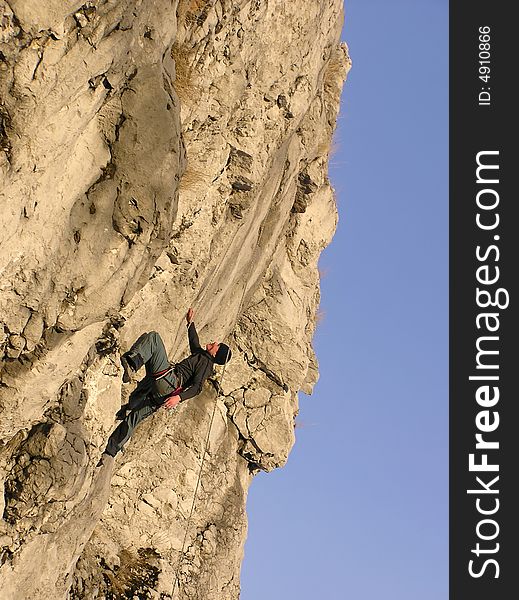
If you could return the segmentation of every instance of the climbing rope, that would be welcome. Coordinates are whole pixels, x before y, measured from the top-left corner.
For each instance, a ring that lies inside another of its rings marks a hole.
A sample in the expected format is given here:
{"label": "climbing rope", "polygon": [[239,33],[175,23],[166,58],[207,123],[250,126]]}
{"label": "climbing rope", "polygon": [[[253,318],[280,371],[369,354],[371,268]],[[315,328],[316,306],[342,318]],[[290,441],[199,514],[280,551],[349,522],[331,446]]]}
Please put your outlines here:
{"label": "climbing rope", "polygon": [[[186,545],[197,499],[206,457],[209,446],[211,433],[219,398],[222,391],[222,387],[230,352],[229,347],[227,354],[213,404],[212,412],[204,444],[202,457],[190,511],[187,522],[181,551],[176,570],[174,582],[171,597],[173,598],[177,588],[180,583],[180,571],[186,557]],[[240,228],[235,230],[230,244],[226,248],[219,262],[215,266],[208,280],[200,291],[198,297],[193,304],[198,307],[209,290],[225,259]],[[247,290],[247,283],[245,282],[242,294],[238,308],[237,315],[240,315]],[[153,4],[154,3],[150,2],[147,9],[145,18],[143,24],[149,23]],[[184,120],[184,123],[188,123],[191,119],[197,107],[195,103]],[[253,259],[258,249],[256,247],[253,257]]]}
{"label": "climbing rope", "polygon": [[[211,416],[204,444],[202,457],[190,511],[187,522],[180,555],[175,573],[175,577],[171,597],[173,598],[178,585],[180,584],[180,570],[183,565],[186,555],[186,544],[197,499],[206,457],[208,450],[210,441],[210,437],[224,378],[230,351],[229,347],[215,397]],[[213,269],[208,281],[204,285],[199,292],[198,296],[193,304],[197,308],[201,305],[203,300],[210,289],[216,276],[220,270],[240,228],[237,228],[234,233],[230,244],[228,244],[220,260]],[[240,315],[247,289],[247,283],[245,283],[238,308],[237,315]],[[184,119],[182,126],[190,122],[195,110],[197,109],[197,104],[195,104]],[[258,248],[256,248],[253,255],[253,259],[257,252]],[[151,12],[151,7],[148,11],[148,19]]]}
{"label": "climbing rope", "polygon": [[[227,353],[220,380],[215,398],[211,417],[204,445],[204,449],[196,484],[191,507],[185,531],[180,558],[177,565],[171,597],[173,598],[179,581],[180,571],[186,556],[186,551],[185,547],[195,507],[202,475],[205,458],[208,451],[211,431],[217,407],[218,398],[220,397],[228,359],[229,359],[230,348],[229,346]],[[242,307],[247,289],[247,284],[245,283],[237,314],[239,315]]]}
{"label": "climbing rope", "polygon": [[201,481],[201,476],[210,439],[211,432],[217,405],[226,365],[224,367],[215,399],[211,417],[204,445],[204,450],[192,502],[191,508],[186,527],[180,556],[175,574],[174,584],[171,597],[173,598],[179,580],[180,570],[186,555],[186,551],[185,547],[190,527],[198,493],[199,486]]}

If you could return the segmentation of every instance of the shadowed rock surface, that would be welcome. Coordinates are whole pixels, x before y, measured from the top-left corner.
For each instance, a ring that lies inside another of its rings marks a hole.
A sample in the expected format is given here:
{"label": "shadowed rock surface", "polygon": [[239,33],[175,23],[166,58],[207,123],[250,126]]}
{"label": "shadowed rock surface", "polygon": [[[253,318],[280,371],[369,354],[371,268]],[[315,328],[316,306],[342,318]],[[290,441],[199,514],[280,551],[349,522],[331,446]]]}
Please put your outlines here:
{"label": "shadowed rock surface", "polygon": [[[283,466],[292,447],[299,390],[310,393],[317,379],[317,364],[311,345],[319,296],[318,255],[332,238],[337,220],[334,195],[327,176],[328,157],[342,86],[350,63],[346,47],[338,42],[343,18],[340,0],[310,3],[210,0],[122,0],[25,2],[0,0],[0,482],[0,599],[171,598],[201,600],[236,600],[239,596],[239,576],[247,525],[245,507],[248,487],[256,472]],[[133,388],[121,385],[120,356],[143,331],[159,330],[173,361],[184,357],[188,350],[183,318],[188,306],[194,306],[201,342],[225,339],[234,350],[216,401],[220,367],[199,396],[170,413],[159,411],[141,424],[114,463],[94,467],[116,422],[115,415]],[[206,456],[203,449],[216,400],[214,418]],[[203,468],[193,515],[189,518],[202,462]]]}

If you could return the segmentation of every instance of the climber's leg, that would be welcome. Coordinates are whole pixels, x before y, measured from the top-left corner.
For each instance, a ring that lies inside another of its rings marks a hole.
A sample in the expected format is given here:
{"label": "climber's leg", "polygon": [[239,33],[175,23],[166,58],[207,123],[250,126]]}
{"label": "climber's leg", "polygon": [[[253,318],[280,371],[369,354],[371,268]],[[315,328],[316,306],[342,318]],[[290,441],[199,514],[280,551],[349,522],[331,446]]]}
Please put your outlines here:
{"label": "climber's leg", "polygon": [[172,392],[179,386],[179,382],[169,362],[163,342],[159,334],[155,331],[143,334],[139,338],[132,346],[130,350],[121,357],[121,363],[124,369],[123,382],[127,382],[131,381],[133,372],[137,371],[145,363],[146,371],[146,379],[151,380],[151,394],[155,402],[158,402]]}
{"label": "climber's leg", "polygon": [[153,382],[153,378],[147,376],[140,380],[135,388],[131,393],[126,404],[122,405],[116,414],[116,419],[120,420],[124,420],[127,414],[131,411],[141,407],[142,404],[147,401],[147,396],[152,392]]}
{"label": "climber's leg", "polygon": [[132,346],[129,351],[124,354],[121,360],[125,368],[124,362],[125,360],[133,371],[138,371],[145,363],[147,375],[152,375],[165,370],[170,367],[163,341],[157,332],[154,331],[142,334]]}
{"label": "climber's leg", "polygon": [[131,436],[136,426],[144,419],[156,411],[158,407],[154,405],[148,400],[147,400],[130,412],[121,422],[111,435],[109,439],[104,453],[114,456],[120,451]]}

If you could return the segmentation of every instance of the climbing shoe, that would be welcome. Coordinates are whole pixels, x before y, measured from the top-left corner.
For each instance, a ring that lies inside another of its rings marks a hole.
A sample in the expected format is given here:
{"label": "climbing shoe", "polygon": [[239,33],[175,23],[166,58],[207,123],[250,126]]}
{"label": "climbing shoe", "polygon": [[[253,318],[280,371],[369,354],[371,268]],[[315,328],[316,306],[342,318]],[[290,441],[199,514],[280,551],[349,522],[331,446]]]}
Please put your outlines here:
{"label": "climbing shoe", "polygon": [[121,365],[123,368],[123,375],[122,379],[123,383],[128,383],[132,381],[133,379],[133,375],[134,371],[128,360],[125,355],[121,355]]}
{"label": "climbing shoe", "polygon": [[117,412],[115,416],[116,420],[124,420],[129,409],[129,404],[124,404]]}

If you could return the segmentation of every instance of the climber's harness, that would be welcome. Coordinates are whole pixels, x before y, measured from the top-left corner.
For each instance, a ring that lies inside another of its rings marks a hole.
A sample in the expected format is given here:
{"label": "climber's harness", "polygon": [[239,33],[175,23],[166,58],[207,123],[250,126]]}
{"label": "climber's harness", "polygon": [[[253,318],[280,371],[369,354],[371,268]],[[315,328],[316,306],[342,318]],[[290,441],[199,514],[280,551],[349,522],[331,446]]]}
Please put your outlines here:
{"label": "climber's harness", "polygon": [[174,369],[176,365],[170,365],[170,367],[162,371],[152,374],[153,379],[156,381],[161,379],[173,372],[176,378],[178,379],[178,375],[176,373]]}
{"label": "climber's harness", "polygon": [[166,402],[169,397],[179,394],[182,390],[182,383],[181,378],[175,370],[175,365],[169,365],[171,366],[162,371],[152,374],[153,381],[153,385],[151,393],[151,398],[153,402],[159,406]]}

